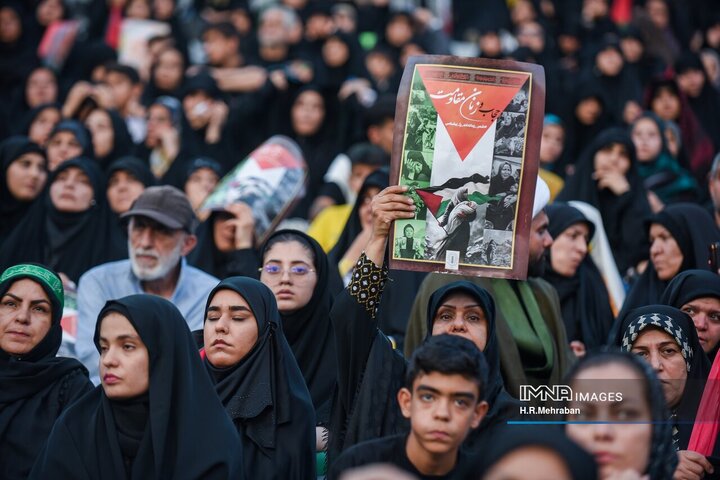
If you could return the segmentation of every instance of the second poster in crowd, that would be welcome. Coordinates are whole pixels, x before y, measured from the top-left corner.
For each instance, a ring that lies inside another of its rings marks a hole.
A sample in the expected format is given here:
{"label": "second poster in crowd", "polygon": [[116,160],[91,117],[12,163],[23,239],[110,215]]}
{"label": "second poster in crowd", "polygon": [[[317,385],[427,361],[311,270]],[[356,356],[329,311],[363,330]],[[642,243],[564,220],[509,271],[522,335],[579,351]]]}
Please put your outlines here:
{"label": "second poster in crowd", "polygon": [[390,268],[426,271],[439,271],[497,277],[523,279],[527,276],[527,249],[537,171],[544,102],[544,72],[541,66],[517,62],[440,56],[411,57],[406,66],[398,98],[392,166],[392,183],[406,186],[417,207],[415,219],[396,221],[391,237]]}

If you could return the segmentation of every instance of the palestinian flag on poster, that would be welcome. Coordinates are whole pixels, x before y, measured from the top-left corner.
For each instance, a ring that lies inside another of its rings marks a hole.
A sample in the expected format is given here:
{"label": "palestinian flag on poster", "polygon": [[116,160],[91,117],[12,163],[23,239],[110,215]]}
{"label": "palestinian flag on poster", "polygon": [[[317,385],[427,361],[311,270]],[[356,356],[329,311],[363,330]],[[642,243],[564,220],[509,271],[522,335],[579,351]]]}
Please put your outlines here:
{"label": "palestinian flag on poster", "polygon": [[455,194],[463,187],[467,185],[467,193],[466,200],[475,202],[479,205],[502,198],[498,196],[490,196],[479,191],[478,184],[488,184],[490,179],[486,176],[475,174],[470,176],[461,178],[452,178],[443,183],[442,185],[424,188],[415,190],[431,213],[437,218],[443,215],[446,211]]}

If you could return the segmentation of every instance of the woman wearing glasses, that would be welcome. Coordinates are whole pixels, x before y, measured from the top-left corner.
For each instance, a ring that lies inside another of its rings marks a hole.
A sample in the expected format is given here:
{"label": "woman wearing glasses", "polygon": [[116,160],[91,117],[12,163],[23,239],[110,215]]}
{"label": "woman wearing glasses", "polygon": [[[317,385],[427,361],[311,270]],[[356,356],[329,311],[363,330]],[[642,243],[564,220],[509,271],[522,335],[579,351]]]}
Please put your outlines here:
{"label": "woman wearing glasses", "polygon": [[272,235],[264,245],[261,255],[263,265],[260,270],[260,280],[272,290],[278,305],[284,333],[296,359],[311,395],[316,412],[318,444],[318,450],[324,450],[327,433],[325,426],[329,423],[331,398],[337,381],[334,334],[329,318],[332,300],[343,286],[336,269],[330,269],[327,256],[315,240],[301,232],[292,230],[280,230]]}
{"label": "woman wearing glasses", "polygon": [[222,281],[211,291],[206,305],[201,356],[205,357],[205,365],[222,403],[240,435],[245,477],[249,479],[275,478],[279,479],[302,480],[315,477],[315,419],[311,398],[280,324],[280,318],[275,299],[270,289],[256,280],[245,277],[232,277]]}

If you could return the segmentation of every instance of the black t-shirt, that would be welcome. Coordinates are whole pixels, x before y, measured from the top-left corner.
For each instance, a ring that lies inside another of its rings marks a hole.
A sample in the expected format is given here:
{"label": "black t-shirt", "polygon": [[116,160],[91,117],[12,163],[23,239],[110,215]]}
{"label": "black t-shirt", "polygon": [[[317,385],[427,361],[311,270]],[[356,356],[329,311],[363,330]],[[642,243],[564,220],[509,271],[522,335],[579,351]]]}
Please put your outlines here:
{"label": "black t-shirt", "polygon": [[452,471],[445,475],[436,476],[430,475],[424,475],[416,469],[407,456],[406,451],[407,434],[400,434],[363,442],[356,445],[343,452],[331,466],[328,476],[328,480],[337,480],[341,474],[347,470],[358,467],[379,463],[391,464],[402,470],[412,474],[420,480],[449,480],[462,478],[457,473],[467,471],[466,464],[467,460],[465,455],[460,450],[455,467]]}

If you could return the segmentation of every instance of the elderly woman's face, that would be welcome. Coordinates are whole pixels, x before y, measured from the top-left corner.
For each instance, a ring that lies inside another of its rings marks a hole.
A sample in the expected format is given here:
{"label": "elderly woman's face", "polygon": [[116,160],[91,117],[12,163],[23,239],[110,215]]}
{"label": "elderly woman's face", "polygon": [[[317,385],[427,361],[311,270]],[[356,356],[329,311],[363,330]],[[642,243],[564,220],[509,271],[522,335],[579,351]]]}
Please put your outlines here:
{"label": "elderly woman's face", "polygon": [[209,362],[215,367],[224,368],[232,366],[238,363],[251,351],[258,339],[258,325],[255,315],[245,299],[235,291],[227,289],[217,291],[211,300],[207,312],[203,330],[205,350]]}
{"label": "elderly woman's face", "polygon": [[29,352],[48,334],[52,321],[52,305],[46,293],[39,284],[29,279],[22,279],[13,283],[0,300],[0,349],[11,355],[23,355]]}
{"label": "elderly woman's face", "polygon": [[649,237],[651,243],[650,252],[650,259],[657,273],[659,279],[665,281],[672,279],[680,270],[684,259],[683,254],[675,239],[669,231],[662,224],[653,223],[650,228]]}
{"label": "elderly woman's face", "polygon": [[638,336],[632,346],[631,351],[645,359],[654,369],[662,385],[666,402],[670,408],[675,407],[682,398],[687,380],[687,367],[679,345],[669,334],[656,328],[645,328]]}
{"label": "elderly woman's face", "polygon": [[505,179],[509,178],[512,174],[512,169],[510,165],[506,164],[504,164],[501,168],[501,176],[504,180]]}
{"label": "elderly woman's face", "polygon": [[[643,388],[644,379],[629,366],[619,363],[610,363],[586,368],[577,374],[571,385],[573,392],[590,394],[588,401],[574,400],[569,403],[568,408],[579,408],[580,414],[568,416],[570,422],[566,428],[567,435],[595,457],[599,467],[599,479],[609,479],[629,469],[641,476],[645,473],[649,461],[652,438],[651,408]],[[621,400],[601,402],[591,397],[595,394],[607,394],[607,392],[616,392],[622,395]]]}

